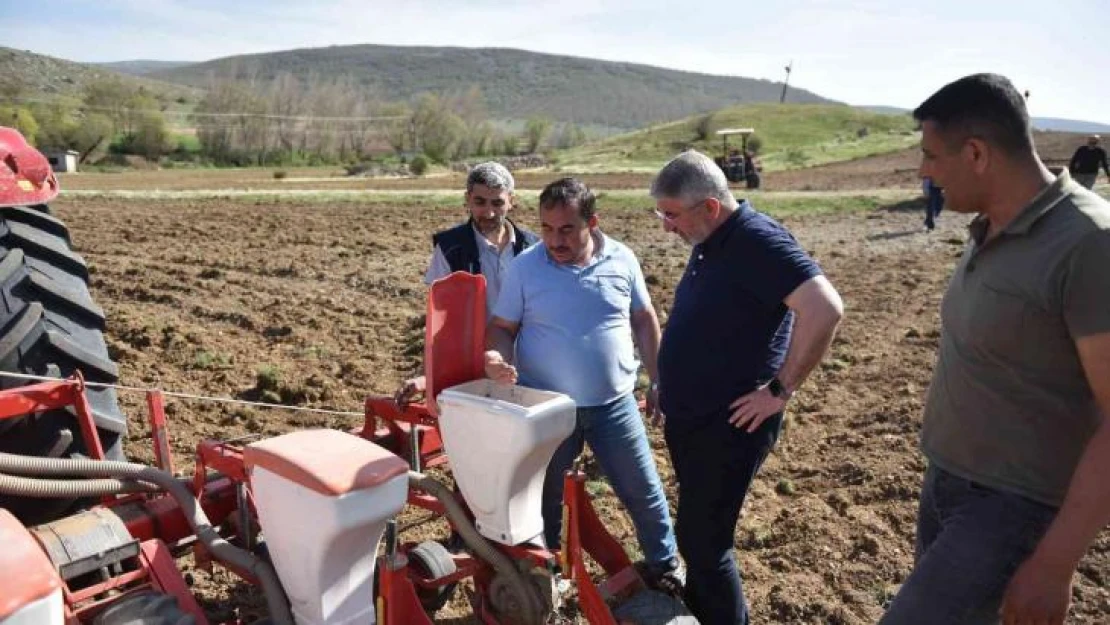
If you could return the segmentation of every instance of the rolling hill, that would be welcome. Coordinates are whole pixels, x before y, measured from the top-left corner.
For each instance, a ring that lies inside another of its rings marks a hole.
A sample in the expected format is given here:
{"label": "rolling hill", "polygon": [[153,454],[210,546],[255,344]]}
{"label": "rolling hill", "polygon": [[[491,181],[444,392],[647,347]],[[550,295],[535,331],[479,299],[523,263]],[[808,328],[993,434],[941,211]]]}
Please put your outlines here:
{"label": "rolling hill", "polygon": [[182,61],[167,61],[140,59],[114,62],[98,63],[94,65],[116,72],[137,76],[145,76],[158,71],[170,70],[179,67],[192,64],[192,62]]}
{"label": "rolling hill", "polygon": [[151,93],[167,101],[180,98],[195,99],[200,92],[193,87],[126,75],[99,66],[74,62],[34,53],[0,46],[0,79],[7,85],[18,86],[19,98],[38,100],[81,95],[87,84],[106,79],[120,79],[130,85],[143,87]]}
{"label": "rolling hill", "polygon": [[[747,78],[690,73],[649,66],[497,48],[406,47],[373,45],[358,45],[294,50],[223,58],[149,73],[149,77],[203,88],[212,76],[265,81],[285,71],[302,78],[312,75],[327,79],[348,75],[388,100],[408,99],[425,91],[445,93],[465,91],[475,84],[481,87],[491,117],[515,120],[542,113],[556,120],[631,129],[742,103],[778,101],[782,83]],[[828,103],[826,99],[805,90],[791,88],[788,99],[793,102]]]}

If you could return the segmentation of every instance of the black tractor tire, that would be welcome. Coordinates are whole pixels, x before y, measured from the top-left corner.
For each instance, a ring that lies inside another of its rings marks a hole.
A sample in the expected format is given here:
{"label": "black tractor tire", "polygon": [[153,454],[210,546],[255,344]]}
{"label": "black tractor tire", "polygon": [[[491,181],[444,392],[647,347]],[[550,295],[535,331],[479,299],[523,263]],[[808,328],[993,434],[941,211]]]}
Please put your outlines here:
{"label": "black tractor tire", "polygon": [[92,625],[195,625],[197,619],[182,611],[173,596],[152,591],[140,591],[117,601],[100,613],[93,621]]}
{"label": "black tractor tire", "polygon": [[[69,377],[80,371],[86,381],[112,384],[118,381],[118,368],[109,355],[104,337],[105,315],[93,302],[88,289],[89,271],[84,259],[72,250],[68,228],[43,205],[30,207],[0,207],[0,371],[52,377]],[[75,413],[70,409],[61,409],[0,421],[0,452],[47,457],[89,457]],[[122,445],[127,421],[119,408],[114,388],[85,388],[105,456],[113,460],[123,460]],[[28,499],[0,495],[0,505],[28,525],[43,524],[66,514],[83,503],[71,500]],[[0,389],[9,389],[38,382],[0,376]]]}
{"label": "black tractor tire", "polygon": [[[430,579],[440,578],[455,573],[457,569],[454,560],[449,552],[441,543],[433,541],[426,541],[419,544],[408,552],[409,566],[413,568],[420,574]],[[452,599],[458,583],[452,583],[441,587],[428,589],[422,588],[416,589],[419,600],[427,615],[431,618]]]}

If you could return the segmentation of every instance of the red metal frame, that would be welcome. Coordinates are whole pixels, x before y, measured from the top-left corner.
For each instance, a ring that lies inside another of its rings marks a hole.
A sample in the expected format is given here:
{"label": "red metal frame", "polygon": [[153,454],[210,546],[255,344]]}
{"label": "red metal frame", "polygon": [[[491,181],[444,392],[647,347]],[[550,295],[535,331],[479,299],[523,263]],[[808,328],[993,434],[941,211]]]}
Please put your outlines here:
{"label": "red metal frame", "polygon": [[169,444],[169,438],[164,409],[164,399],[160,390],[149,390],[146,395],[152,442],[157,466],[163,470],[172,474],[175,473],[171,450]]}
{"label": "red metal frame", "polygon": [[93,459],[104,460],[104,454],[90,406],[84,393],[85,383],[79,371],[73,379],[61,381],[51,381],[0,391],[0,420],[24,416],[33,413],[69,407],[74,408],[88,455]]}
{"label": "red metal frame", "polygon": [[411,452],[412,447],[411,436],[415,430],[419,446],[419,463],[415,465],[421,468],[433,467],[445,464],[448,460],[444,451],[442,439],[438,426],[438,418],[423,404],[410,404],[401,409],[392,397],[367,397],[365,404],[365,419],[363,427],[353,432],[394,452],[412,463]]}
{"label": "red metal frame", "polygon": [[[498,546],[511,560],[529,559],[541,568],[558,561],[564,576],[576,582],[581,612],[593,625],[617,625],[607,605],[641,588],[643,584],[620,544],[609,534],[585,492],[585,474],[569,471],[565,477],[564,498],[565,515],[563,549],[559,554],[540,548],[521,546]],[[139,495],[111,499],[106,504],[123,520],[131,535],[142,542],[138,568],[106,581],[80,590],[65,589],[69,625],[88,622],[115,598],[96,598],[111,590],[130,592],[147,586],[175,596],[184,610],[197,615],[199,625],[208,625],[176,567],[167,544],[178,544],[194,535],[178,504],[171,497]],[[407,565],[406,544],[391,563],[384,556],[379,565],[379,621],[385,625],[412,625],[431,624],[419,601],[416,589],[440,587],[470,577],[475,579],[474,612],[486,625],[502,625],[485,599],[494,574],[490,565],[470,555],[456,557],[457,572],[439,579],[425,579]],[[232,518],[237,509],[236,485],[249,483],[240,445],[207,440],[198,444],[192,485],[194,493],[215,527]],[[89,448],[96,452],[99,441],[84,392],[84,381],[77,379],[49,382],[0,391],[0,419],[73,405]],[[426,465],[445,460],[437,419],[422,406],[410,406],[401,411],[392,400],[376,399],[367,400],[367,424],[381,418],[384,427],[363,428],[373,433],[370,439],[398,453],[408,448],[408,432],[389,428],[394,417],[421,429],[420,463]],[[161,394],[147,395],[154,445],[164,452],[157,456],[160,465],[173,467]],[[444,504],[427,494],[410,488],[408,503],[438,514],[445,514]],[[605,571],[606,580],[595,584],[586,567],[587,555]],[[198,567],[208,567],[212,557],[198,543],[194,544]],[[257,583],[249,572],[222,564],[249,583]],[[248,496],[252,519],[256,518],[252,498]]]}
{"label": "red metal frame", "polygon": [[[538,548],[497,546],[512,559],[528,558],[541,566],[552,560],[558,560],[564,577],[577,583],[579,610],[591,625],[618,625],[609,607],[610,603],[618,602],[645,588],[644,582],[622,547],[605,528],[590,500],[585,488],[586,475],[579,471],[569,471],[564,478],[564,526],[563,549],[557,554]],[[486,625],[503,625],[486,600],[494,571],[489,565],[471,556],[456,556],[457,572],[437,579],[424,578],[407,566],[408,560],[405,554],[412,545],[405,545],[396,554],[380,556],[378,564],[379,583],[378,622],[384,625],[432,625],[433,621],[424,613],[416,589],[441,587],[468,577],[474,577],[476,589],[472,605],[475,615]],[[600,585],[594,581],[586,566],[587,556],[605,570],[606,578]]]}
{"label": "red metal frame", "polygon": [[[585,490],[585,475],[578,470],[566,473],[564,492],[564,533],[561,553],[533,547],[495,545],[513,561],[526,559],[545,569],[557,563],[565,577],[577,582],[580,609],[592,625],[617,625],[607,604],[642,588],[644,584],[623,549],[602,524]],[[103,597],[107,591],[151,587],[174,595],[183,609],[197,616],[199,625],[208,624],[176,567],[168,545],[185,546],[194,535],[177,503],[170,496],[138,494],[104,499],[106,504],[122,519],[132,536],[141,541],[141,553],[136,568],[99,584],[76,590],[65,589],[68,625],[89,621],[113,599]],[[429,297],[426,357],[429,364],[428,397],[434,398],[434,390],[480,377],[485,302],[483,281],[461,273],[432,285],[443,306],[435,307],[436,296]],[[475,581],[474,612],[486,625],[502,625],[485,600],[495,572],[489,564],[470,555],[456,556],[457,572],[439,579],[425,579],[407,564],[407,545],[379,560],[378,619],[385,625],[430,625],[415,589],[441,587],[471,576]],[[392,398],[367,398],[364,427],[351,432],[378,444],[422,468],[447,463],[433,400],[400,408]],[[236,489],[245,487],[250,520],[257,518],[240,444],[207,440],[198,443],[191,489],[215,528],[234,518],[239,504]],[[0,391],[0,420],[72,405],[91,457],[105,457],[79,373],[74,379],[41,383]],[[156,463],[166,471],[174,470],[162,393],[150,390],[147,400]],[[408,504],[445,516],[444,504],[428,494],[410,487]],[[606,578],[600,585],[594,582],[585,565],[588,556],[604,570]],[[208,568],[213,557],[197,542],[192,543],[198,567]],[[252,584],[257,582],[250,573],[223,562],[224,566]],[[458,315],[457,305],[470,305],[469,314]],[[413,458],[412,437],[417,436],[418,450]],[[453,315],[447,314],[451,300],[457,306]],[[458,335],[462,340],[443,340]]]}
{"label": "red metal frame", "polygon": [[[75,589],[64,586],[67,625],[91,622],[105,607],[128,593],[144,588],[151,588],[175,596],[182,610],[195,616],[199,625],[210,625],[185,583],[166,544],[175,544],[193,537],[193,531],[175,500],[166,495],[152,496],[137,494],[123,497],[106,497],[103,503],[121,518],[132,537],[140,541],[140,554],[132,569],[103,582]],[[86,448],[94,459],[105,459],[81,374],[77,373],[73,379],[43,382],[0,391],[0,419],[14,418],[38,412],[73,407]],[[215,527],[221,524],[236,511],[235,482],[227,478],[209,479],[203,468],[205,463],[237,477],[243,476],[241,456],[235,449],[211,443],[201,446],[193,492]],[[147,397],[156,455],[162,468],[172,468],[164,410],[160,392],[154,391]],[[247,580],[253,582],[252,576],[228,567]]]}
{"label": "red metal frame", "polygon": [[63,589],[67,625],[75,625],[92,621],[101,612],[113,603],[134,592],[148,588],[174,596],[180,609],[196,618],[196,625],[210,625],[208,619],[189,590],[168,547],[160,539],[142,541],[136,564],[138,568],[106,581],[74,591],[66,584]]}

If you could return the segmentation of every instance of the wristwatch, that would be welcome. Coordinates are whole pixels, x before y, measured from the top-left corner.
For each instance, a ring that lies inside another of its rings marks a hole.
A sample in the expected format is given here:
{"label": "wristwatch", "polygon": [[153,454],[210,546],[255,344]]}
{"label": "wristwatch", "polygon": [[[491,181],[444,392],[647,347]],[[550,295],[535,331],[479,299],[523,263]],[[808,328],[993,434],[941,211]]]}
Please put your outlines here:
{"label": "wristwatch", "polygon": [[777,377],[773,377],[767,386],[768,389],[774,397],[786,399],[790,396],[785,387]]}

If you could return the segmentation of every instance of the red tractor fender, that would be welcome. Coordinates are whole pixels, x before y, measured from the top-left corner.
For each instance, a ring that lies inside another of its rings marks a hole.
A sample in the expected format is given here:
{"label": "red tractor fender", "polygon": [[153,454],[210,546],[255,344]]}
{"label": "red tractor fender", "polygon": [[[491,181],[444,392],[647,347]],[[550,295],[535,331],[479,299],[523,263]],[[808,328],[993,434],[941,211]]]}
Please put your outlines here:
{"label": "red tractor fender", "polygon": [[15,615],[14,621],[20,621],[20,612],[26,609],[22,616],[26,618],[47,613],[43,606],[34,607],[35,603],[48,601],[56,594],[56,603],[60,608],[63,583],[49,558],[29,531],[7,510],[0,508],[0,544],[4,544],[4,549],[0,554],[0,574],[5,580],[4,591],[0,596],[0,623]]}
{"label": "red tractor fender", "polygon": [[0,207],[25,205],[46,204],[59,194],[59,183],[48,161],[44,155],[28,143],[19,131],[6,127],[0,127]]}

